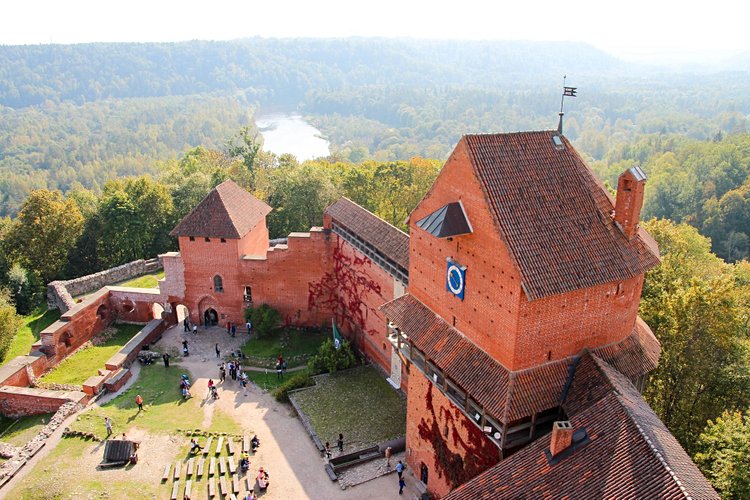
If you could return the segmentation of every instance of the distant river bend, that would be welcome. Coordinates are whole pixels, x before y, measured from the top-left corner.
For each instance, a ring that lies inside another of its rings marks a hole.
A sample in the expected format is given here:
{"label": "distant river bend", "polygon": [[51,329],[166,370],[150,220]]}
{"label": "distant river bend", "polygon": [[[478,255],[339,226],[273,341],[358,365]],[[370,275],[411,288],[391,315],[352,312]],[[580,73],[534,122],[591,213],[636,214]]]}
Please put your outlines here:
{"label": "distant river bend", "polygon": [[301,115],[295,114],[269,114],[256,117],[256,124],[263,137],[264,143],[264,150],[270,151],[277,155],[288,153],[294,155],[299,162],[329,155],[329,142],[321,137],[321,132],[303,119]]}

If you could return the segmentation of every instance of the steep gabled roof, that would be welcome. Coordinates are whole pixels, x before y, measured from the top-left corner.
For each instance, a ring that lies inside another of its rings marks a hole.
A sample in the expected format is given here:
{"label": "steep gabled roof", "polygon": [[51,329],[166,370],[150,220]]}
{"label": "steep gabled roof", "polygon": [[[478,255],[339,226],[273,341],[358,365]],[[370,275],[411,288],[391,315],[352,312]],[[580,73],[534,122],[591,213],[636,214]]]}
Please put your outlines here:
{"label": "steep gabled roof", "polygon": [[409,236],[405,233],[347,198],[343,197],[328,207],[325,211],[337,224],[342,226],[352,233],[377,250],[383,255],[398,265],[408,274],[409,264]]}
{"label": "steep gabled roof", "polygon": [[240,239],[254,228],[272,210],[270,206],[258,199],[231,180],[227,180],[217,186],[170,232],[170,236],[189,236]]}
{"label": "steep gabled roof", "polygon": [[498,228],[520,271],[525,292],[530,300],[633,277],[658,264],[658,257],[641,233],[629,241],[615,225],[611,215],[614,206],[609,195],[565,137],[553,131],[502,134],[466,135],[464,139],[472,164]]}
{"label": "steep gabled roof", "polygon": [[569,397],[563,405],[575,430],[585,429],[591,441],[555,463],[550,462],[544,452],[549,449],[550,437],[543,437],[453,491],[446,499],[465,500],[495,498],[720,498],[676,440],[625,376],[591,353],[585,352],[577,368]]}

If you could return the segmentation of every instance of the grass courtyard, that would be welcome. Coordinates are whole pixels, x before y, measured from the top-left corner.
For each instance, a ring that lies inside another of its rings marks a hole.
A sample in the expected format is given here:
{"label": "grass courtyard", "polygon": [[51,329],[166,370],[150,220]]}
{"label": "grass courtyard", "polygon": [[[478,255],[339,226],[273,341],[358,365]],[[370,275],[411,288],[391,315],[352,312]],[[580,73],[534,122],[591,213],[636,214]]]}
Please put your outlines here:
{"label": "grass courtyard", "polygon": [[23,417],[17,419],[0,416],[0,441],[5,442],[18,447],[22,446],[35,436],[49,421],[53,414],[38,415]]}
{"label": "grass courtyard", "polygon": [[122,282],[116,284],[115,286],[129,287],[136,288],[154,288],[158,287],[158,280],[163,279],[165,274],[163,270],[154,273],[141,276]]}
{"label": "grass courtyard", "polygon": [[[38,499],[61,498],[169,498],[172,481],[162,484],[159,480],[165,463],[173,464],[177,459],[184,465],[189,459],[189,437],[184,431],[194,429],[213,433],[242,434],[242,429],[231,415],[215,407],[210,427],[202,428],[204,416],[201,398],[182,399],[179,389],[179,376],[185,372],[192,380],[192,374],[176,365],[165,368],[161,365],[142,366],[138,380],[127,390],[101,407],[95,407],[79,415],[71,426],[71,430],[94,434],[101,439],[107,436],[103,418],[108,415],[113,421],[113,435],[118,436],[124,432],[127,436],[142,435],[147,436],[140,449],[141,461],[137,465],[103,471],[96,467],[102,457],[104,443],[73,437],[63,438],[54,450],[27,475],[9,494],[8,498]],[[208,481],[207,474],[201,481],[194,480],[194,492],[204,492]],[[138,411],[134,398],[138,393],[143,397],[145,411]],[[217,457],[227,455],[226,445],[220,455],[210,454]],[[199,441],[203,446],[207,438],[200,436]]]}
{"label": "grass courtyard", "polygon": [[406,401],[388,383],[374,367],[364,366],[326,376],[318,377],[316,386],[294,394],[294,398],[307,416],[321,441],[335,443],[339,433],[343,433],[347,449],[358,449],[405,435],[406,425]]}
{"label": "grass courtyard", "polygon": [[243,353],[248,356],[250,365],[263,367],[274,368],[277,356],[282,353],[290,368],[306,364],[309,357],[316,353],[322,342],[331,335],[328,331],[305,331],[294,328],[285,328],[266,337],[258,339],[254,338],[248,340],[242,347]]}
{"label": "grass courtyard", "polygon": [[51,371],[42,377],[44,382],[64,384],[81,385],[91,376],[96,374],[99,368],[104,368],[104,363],[121,348],[137,333],[142,329],[142,325],[123,324],[114,326],[116,332],[101,345],[93,345],[79,350],[66,358]]}
{"label": "grass courtyard", "polygon": [[[187,371],[174,364],[167,368],[157,364],[142,366],[138,380],[127,390],[111,401],[101,407],[96,407],[80,415],[70,428],[74,430],[93,433],[102,438],[106,436],[104,419],[107,415],[112,420],[114,433],[123,433],[134,425],[153,433],[171,433],[178,429],[197,429],[201,427],[203,416],[200,398],[191,398],[186,401],[182,399],[179,386],[179,376],[185,372],[192,381],[192,375]],[[211,431],[217,432],[240,433],[240,428],[232,418],[217,411],[214,415]],[[145,411],[139,412],[134,398],[139,394],[143,397]]]}

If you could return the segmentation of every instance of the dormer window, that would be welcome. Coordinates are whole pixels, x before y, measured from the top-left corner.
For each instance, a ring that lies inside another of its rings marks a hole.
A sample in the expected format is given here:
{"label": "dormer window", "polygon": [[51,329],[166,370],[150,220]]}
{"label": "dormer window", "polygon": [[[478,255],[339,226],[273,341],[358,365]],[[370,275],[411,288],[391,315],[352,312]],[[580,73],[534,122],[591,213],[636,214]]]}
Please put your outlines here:
{"label": "dormer window", "polygon": [[214,287],[214,291],[218,293],[223,293],[223,281],[221,276],[217,275],[213,277]]}

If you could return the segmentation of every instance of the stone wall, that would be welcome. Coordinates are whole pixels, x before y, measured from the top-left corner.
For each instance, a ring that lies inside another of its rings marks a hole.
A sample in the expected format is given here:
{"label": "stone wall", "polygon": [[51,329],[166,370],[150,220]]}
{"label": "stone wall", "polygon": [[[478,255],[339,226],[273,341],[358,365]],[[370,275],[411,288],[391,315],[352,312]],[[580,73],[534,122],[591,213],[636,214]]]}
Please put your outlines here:
{"label": "stone wall", "polygon": [[163,267],[159,259],[151,259],[149,260],[138,260],[96,273],[65,281],[55,281],[48,284],[47,289],[47,302],[50,309],[58,308],[64,313],[75,305],[73,297],[92,292],[105,286],[120,282],[152,272]]}
{"label": "stone wall", "polygon": [[16,418],[22,416],[35,415],[55,412],[64,404],[70,401],[77,403],[85,404],[88,398],[86,394],[80,391],[56,391],[44,389],[26,387],[0,386],[0,413],[8,417]]}

